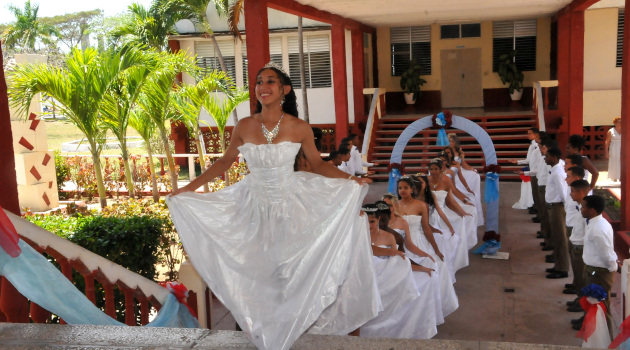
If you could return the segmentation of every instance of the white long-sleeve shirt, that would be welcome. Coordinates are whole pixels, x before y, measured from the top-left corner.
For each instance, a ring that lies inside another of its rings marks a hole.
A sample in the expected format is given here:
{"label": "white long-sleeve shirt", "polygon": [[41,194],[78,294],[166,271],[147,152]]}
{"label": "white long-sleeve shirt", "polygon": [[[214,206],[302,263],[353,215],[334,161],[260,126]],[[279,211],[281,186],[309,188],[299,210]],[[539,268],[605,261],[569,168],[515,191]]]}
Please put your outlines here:
{"label": "white long-sleeve shirt", "polygon": [[586,224],[586,220],[582,216],[580,211],[581,205],[579,204],[575,207],[579,214],[579,216],[573,216],[571,224],[572,229],[571,233],[570,240],[573,245],[577,245],[584,246],[584,240]]}
{"label": "white long-sleeve shirt", "polygon": [[546,203],[565,203],[565,198],[567,185],[565,180],[566,176],[562,163],[559,163],[552,167],[550,171],[546,182],[545,199]]}
{"label": "white long-sleeve shirt", "polygon": [[349,163],[351,164],[350,169],[357,175],[363,175],[368,173],[362,169],[365,167],[370,167],[374,165],[373,163],[364,162],[361,154],[358,150],[357,146],[352,145],[351,156]]}
{"label": "white long-sleeve shirt", "polygon": [[538,146],[535,140],[532,140],[527,153],[526,159],[517,161],[517,164],[522,165],[524,165],[531,164],[532,158],[533,155],[536,150],[540,153],[538,149]]}
{"label": "white long-sleeve shirt", "polygon": [[350,175],[354,175],[354,174],[351,170],[348,163],[350,162],[345,162],[340,163],[342,164],[338,166],[338,169]]}
{"label": "white long-sleeve shirt", "polygon": [[586,265],[596,267],[605,268],[612,272],[617,270],[617,255],[614,250],[613,237],[613,229],[609,222],[600,215],[590,219],[586,225],[584,240],[583,260]]}
{"label": "white long-sleeve shirt", "polygon": [[[543,157],[540,151],[538,144],[535,144],[535,148],[531,156],[530,160],[528,164],[529,168],[529,170],[524,172],[524,175],[529,176],[534,176],[538,177],[538,170],[541,169],[541,158],[544,158]],[[542,159],[542,163],[546,165],[546,163],[544,163],[544,159]]]}

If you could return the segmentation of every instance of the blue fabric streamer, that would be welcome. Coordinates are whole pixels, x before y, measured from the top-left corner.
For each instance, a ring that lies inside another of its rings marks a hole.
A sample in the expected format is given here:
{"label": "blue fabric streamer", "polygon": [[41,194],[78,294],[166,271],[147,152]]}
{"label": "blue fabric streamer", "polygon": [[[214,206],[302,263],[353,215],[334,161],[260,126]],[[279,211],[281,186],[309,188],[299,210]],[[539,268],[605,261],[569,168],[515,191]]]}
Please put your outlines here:
{"label": "blue fabric streamer", "polygon": [[389,175],[388,192],[393,194],[397,194],[397,181],[401,178],[401,174],[399,169],[394,168],[390,171]]}
{"label": "blue fabric streamer", "polygon": [[486,174],[484,194],[484,201],[487,203],[491,203],[497,201],[499,197],[499,183],[498,185],[499,174],[490,172]]}
{"label": "blue fabric streamer", "polygon": [[471,253],[476,254],[484,254],[493,255],[497,253],[497,252],[501,247],[501,243],[496,241],[497,240],[492,239],[487,241],[482,245],[476,249]]}
{"label": "blue fabric streamer", "polygon": [[437,137],[437,146],[445,147],[450,145],[448,139],[447,134],[444,128],[440,128],[442,129],[439,129]]}
{"label": "blue fabric streamer", "polygon": [[[17,243],[23,252],[17,257],[12,259],[8,254],[0,253],[0,275],[4,276],[23,296],[63,319],[69,324],[110,325],[121,326],[126,326],[104,313],[89,300],[53,265],[45,258],[28,244],[21,240]],[[179,303],[173,294],[169,294],[154,321],[145,326],[156,327],[174,327],[199,328],[200,326],[196,318],[190,314],[187,307]]]}

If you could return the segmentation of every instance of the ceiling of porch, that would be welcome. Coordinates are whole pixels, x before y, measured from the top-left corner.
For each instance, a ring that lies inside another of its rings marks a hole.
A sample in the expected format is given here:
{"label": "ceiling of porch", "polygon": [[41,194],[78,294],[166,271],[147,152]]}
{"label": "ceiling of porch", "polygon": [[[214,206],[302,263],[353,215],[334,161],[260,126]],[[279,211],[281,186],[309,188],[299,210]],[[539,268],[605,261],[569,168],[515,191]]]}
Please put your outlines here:
{"label": "ceiling of porch", "polygon": [[[517,1],[493,0],[392,0],[385,1],[381,0],[296,0],[297,2],[352,19],[374,27],[385,26],[418,25],[436,23],[461,23],[503,19],[501,20],[531,18],[551,15],[569,4],[573,0],[521,0]],[[603,0],[592,7],[623,7],[623,0]]]}

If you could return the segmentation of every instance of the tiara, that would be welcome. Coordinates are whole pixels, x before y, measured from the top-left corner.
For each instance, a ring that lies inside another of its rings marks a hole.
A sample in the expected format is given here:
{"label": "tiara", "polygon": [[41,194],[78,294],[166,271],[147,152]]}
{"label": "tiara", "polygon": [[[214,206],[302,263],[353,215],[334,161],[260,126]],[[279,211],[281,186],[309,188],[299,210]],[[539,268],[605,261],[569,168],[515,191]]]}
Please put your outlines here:
{"label": "tiara", "polygon": [[290,76],[283,68],[282,66],[272,61],[269,61],[262,69],[271,68],[275,69],[283,73],[284,75],[289,76]]}
{"label": "tiara", "polygon": [[418,176],[427,176],[427,174],[422,172],[418,172],[418,173],[414,175]]}

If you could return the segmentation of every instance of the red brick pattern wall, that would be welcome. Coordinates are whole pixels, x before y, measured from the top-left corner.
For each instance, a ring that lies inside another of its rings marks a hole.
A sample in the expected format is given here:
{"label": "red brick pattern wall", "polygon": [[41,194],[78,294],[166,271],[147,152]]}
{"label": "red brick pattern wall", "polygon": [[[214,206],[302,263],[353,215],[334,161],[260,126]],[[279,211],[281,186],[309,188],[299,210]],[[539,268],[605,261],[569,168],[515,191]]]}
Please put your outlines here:
{"label": "red brick pattern wall", "polygon": [[586,140],[585,147],[583,151],[583,154],[588,156],[591,159],[603,159],[605,152],[605,145],[606,135],[608,131],[613,125],[602,125],[600,126],[583,126],[583,136]]}

